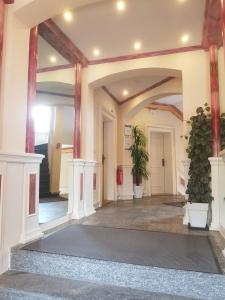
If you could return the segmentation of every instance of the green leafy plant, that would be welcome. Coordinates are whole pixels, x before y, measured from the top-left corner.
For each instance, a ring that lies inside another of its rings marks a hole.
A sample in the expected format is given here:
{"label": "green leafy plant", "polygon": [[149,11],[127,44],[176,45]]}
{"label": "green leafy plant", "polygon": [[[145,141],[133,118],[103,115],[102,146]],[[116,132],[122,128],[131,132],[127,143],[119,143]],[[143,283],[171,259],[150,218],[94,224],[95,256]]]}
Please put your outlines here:
{"label": "green leafy plant", "polygon": [[146,138],[143,132],[138,126],[134,126],[132,129],[133,143],[129,150],[130,150],[132,159],[133,166],[132,171],[134,182],[137,186],[141,185],[142,181],[142,177],[143,178],[147,180],[149,176],[149,173],[147,169],[147,163],[149,160],[149,155],[147,151],[146,150]]}
{"label": "green leafy plant", "polygon": [[221,116],[221,149],[224,150],[225,148],[225,113],[222,113]]}
{"label": "green leafy plant", "polygon": [[202,203],[210,203],[212,199],[210,184],[211,180],[211,167],[208,158],[212,156],[212,138],[211,121],[210,108],[206,102],[203,109],[202,107],[197,108],[196,115],[192,116],[188,122],[191,126],[188,147],[187,149],[188,157],[191,161],[190,163],[189,176],[189,180],[186,193],[189,195],[189,202]]}

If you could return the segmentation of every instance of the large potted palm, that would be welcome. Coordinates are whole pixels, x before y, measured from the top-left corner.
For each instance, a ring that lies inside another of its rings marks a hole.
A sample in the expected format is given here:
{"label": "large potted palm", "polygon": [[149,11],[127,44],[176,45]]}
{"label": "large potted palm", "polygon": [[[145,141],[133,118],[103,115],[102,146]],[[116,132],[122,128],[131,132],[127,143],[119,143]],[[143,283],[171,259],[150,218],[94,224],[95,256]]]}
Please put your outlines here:
{"label": "large potted palm", "polygon": [[134,126],[132,129],[133,143],[130,149],[133,167],[132,166],[132,171],[134,186],[134,197],[137,198],[142,198],[143,196],[143,186],[142,181],[143,179],[147,180],[149,176],[149,174],[147,168],[147,164],[149,160],[149,155],[147,151],[146,150],[146,138],[143,131],[137,126]]}

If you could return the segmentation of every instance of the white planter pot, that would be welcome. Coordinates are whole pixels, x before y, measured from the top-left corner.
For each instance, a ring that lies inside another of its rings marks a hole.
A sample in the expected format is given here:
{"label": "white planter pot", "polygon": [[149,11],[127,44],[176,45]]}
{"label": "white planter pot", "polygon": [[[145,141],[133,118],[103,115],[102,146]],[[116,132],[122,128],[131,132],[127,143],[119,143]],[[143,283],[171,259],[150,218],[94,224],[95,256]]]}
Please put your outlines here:
{"label": "white planter pot", "polygon": [[190,226],[194,228],[206,228],[209,205],[208,203],[189,203],[188,201],[187,205],[189,220]]}
{"label": "white planter pot", "polygon": [[135,198],[139,199],[143,197],[143,192],[144,188],[143,185],[138,186],[134,185],[134,198]]}

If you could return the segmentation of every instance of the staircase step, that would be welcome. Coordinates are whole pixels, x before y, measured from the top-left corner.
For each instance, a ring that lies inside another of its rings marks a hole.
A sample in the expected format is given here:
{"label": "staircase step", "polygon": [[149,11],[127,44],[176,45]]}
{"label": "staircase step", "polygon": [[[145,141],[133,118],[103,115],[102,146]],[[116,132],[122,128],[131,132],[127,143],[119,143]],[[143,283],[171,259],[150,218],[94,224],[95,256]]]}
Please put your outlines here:
{"label": "staircase step", "polygon": [[101,285],[89,282],[66,279],[56,278],[48,276],[36,274],[17,272],[8,272],[0,277],[0,300],[11,299],[51,299],[67,299],[86,300],[84,299],[115,300],[123,299],[132,300],[154,300],[178,300],[180,299],[187,300],[192,298],[178,297],[170,295],[151,293],[132,289],[107,285]]}
{"label": "staircase step", "polygon": [[45,253],[41,252],[13,249],[11,256],[11,269],[17,271],[36,273],[60,278],[84,281],[92,282],[96,284],[105,285],[111,285],[120,287],[131,288],[142,291],[153,293],[160,293],[168,295],[182,296],[197,299],[224,299],[225,291],[225,276],[221,275],[212,274],[177,270],[143,266],[85,258]]}

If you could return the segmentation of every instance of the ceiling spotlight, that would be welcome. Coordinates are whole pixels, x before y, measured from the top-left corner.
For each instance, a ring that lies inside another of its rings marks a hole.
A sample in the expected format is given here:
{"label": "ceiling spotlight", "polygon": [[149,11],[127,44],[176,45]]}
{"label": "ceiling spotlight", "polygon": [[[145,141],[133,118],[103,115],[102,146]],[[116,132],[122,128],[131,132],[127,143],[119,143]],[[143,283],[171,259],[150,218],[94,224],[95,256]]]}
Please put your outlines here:
{"label": "ceiling spotlight", "polygon": [[99,56],[100,54],[100,50],[97,48],[96,47],[93,51],[94,56]]}
{"label": "ceiling spotlight", "polygon": [[181,38],[182,43],[187,43],[188,42],[190,37],[189,36],[188,34],[184,34]]}
{"label": "ceiling spotlight", "polygon": [[54,56],[50,56],[50,61],[53,63],[55,63],[57,60],[58,59]]}
{"label": "ceiling spotlight", "polygon": [[142,46],[143,45],[139,42],[135,42],[134,45],[134,49],[136,50],[140,50]]}
{"label": "ceiling spotlight", "polygon": [[128,94],[128,90],[124,90],[123,93],[124,96],[127,96]]}
{"label": "ceiling spotlight", "polygon": [[125,1],[119,0],[121,1],[117,1],[117,5],[116,3],[118,11],[124,11],[126,6],[126,5]]}
{"label": "ceiling spotlight", "polygon": [[65,11],[63,15],[63,16],[65,20],[65,21],[70,22],[71,22],[73,18],[73,14],[69,11]]}

